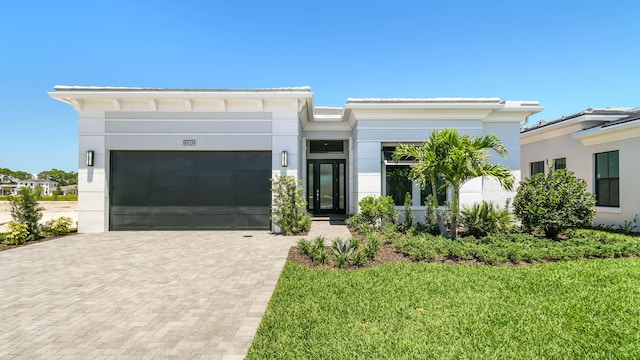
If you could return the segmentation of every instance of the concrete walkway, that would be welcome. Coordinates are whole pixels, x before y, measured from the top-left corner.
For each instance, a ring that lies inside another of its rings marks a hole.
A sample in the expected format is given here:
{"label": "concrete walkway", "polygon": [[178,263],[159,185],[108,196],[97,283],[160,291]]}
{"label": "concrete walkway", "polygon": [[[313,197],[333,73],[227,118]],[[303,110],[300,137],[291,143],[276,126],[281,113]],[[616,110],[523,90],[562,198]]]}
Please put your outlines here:
{"label": "concrete walkway", "polygon": [[299,238],[270,235],[266,232],[114,232],[103,234],[81,234],[0,252],[0,359],[104,359],[109,358],[136,359],[159,358],[194,359],[242,359],[248,350],[275,286],[289,249]]}
{"label": "concrete walkway", "polygon": [[332,241],[337,238],[346,239],[350,239],[352,236],[346,225],[344,223],[344,217],[314,217],[312,223],[310,230],[305,238],[309,239],[313,239],[319,236],[324,236],[326,245],[331,245]]}

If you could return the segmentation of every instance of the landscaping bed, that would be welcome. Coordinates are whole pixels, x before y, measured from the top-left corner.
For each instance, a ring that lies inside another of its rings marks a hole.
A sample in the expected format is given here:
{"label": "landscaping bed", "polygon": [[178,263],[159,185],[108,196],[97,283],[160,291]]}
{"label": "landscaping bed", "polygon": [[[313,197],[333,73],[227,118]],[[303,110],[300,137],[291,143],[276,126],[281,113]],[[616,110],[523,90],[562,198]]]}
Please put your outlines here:
{"label": "landscaping bed", "polygon": [[381,232],[353,233],[360,247],[367,245],[368,239],[375,238],[381,243],[376,256],[361,264],[355,264],[351,254],[351,259],[341,266],[337,263],[332,247],[323,247],[327,255],[324,261],[315,260],[298,246],[290,249],[288,260],[310,268],[337,267],[351,269],[372,267],[395,262],[425,262],[455,264],[470,264],[514,266],[570,260],[639,257],[640,253],[640,236],[628,235],[604,231],[583,229],[575,231],[570,238],[558,240],[547,239],[543,237],[520,233],[486,236],[481,238],[469,237],[460,237],[454,240],[423,233],[403,233],[391,227],[387,227]]}

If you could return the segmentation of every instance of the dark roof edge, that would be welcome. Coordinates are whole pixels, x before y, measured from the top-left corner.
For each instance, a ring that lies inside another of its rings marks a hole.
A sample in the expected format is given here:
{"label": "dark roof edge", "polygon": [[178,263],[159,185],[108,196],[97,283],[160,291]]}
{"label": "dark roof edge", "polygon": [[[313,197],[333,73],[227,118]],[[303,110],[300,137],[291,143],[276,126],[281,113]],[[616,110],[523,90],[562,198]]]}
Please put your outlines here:
{"label": "dark roof edge", "polygon": [[595,108],[597,109],[589,108],[585,109],[585,110],[556,119],[542,123],[539,123],[523,129],[520,133],[524,133],[542,128],[559,123],[573,119],[587,114],[592,115],[627,115],[636,113],[638,110],[638,108]]}

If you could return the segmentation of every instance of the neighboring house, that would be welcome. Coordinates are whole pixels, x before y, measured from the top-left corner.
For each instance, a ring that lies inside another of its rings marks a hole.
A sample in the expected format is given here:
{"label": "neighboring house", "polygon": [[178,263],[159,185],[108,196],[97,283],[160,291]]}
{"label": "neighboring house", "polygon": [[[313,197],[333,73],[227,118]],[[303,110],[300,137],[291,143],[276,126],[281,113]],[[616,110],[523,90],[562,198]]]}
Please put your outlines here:
{"label": "neighboring house", "polygon": [[62,194],[67,195],[77,195],[77,190],[78,186],[74,184],[75,185],[69,185],[61,186],[61,188]]}
{"label": "neighboring house", "polygon": [[0,183],[3,184],[15,183],[20,180],[15,177],[10,175],[0,174]]}
{"label": "neighboring house", "polygon": [[14,189],[16,185],[15,184],[11,184],[3,183],[5,184],[0,184],[0,196],[13,194],[13,189]]}
{"label": "neighboring house", "polygon": [[14,195],[19,194],[20,188],[25,187],[35,188],[40,186],[42,190],[42,195],[48,196],[53,194],[57,187],[58,183],[53,181],[36,179],[29,179],[25,180],[18,180],[15,187],[12,191]]}
{"label": "neighboring house", "polygon": [[[419,219],[423,216],[425,191],[407,179],[402,167],[409,164],[392,162],[389,156],[395,146],[402,143],[421,144],[435,129],[454,128],[470,136],[497,135],[510,152],[508,158],[493,156],[492,161],[510,166],[516,179],[520,180],[520,125],[530,115],[543,110],[537,102],[505,101],[495,98],[359,99],[348,99],[344,107],[316,107],[309,87],[258,89],[168,89],[56,86],[50,97],[72,105],[79,115],[79,232],[139,229],[270,229],[271,195],[269,178],[289,173],[301,180],[309,211],[315,214],[356,213],[361,199],[369,195],[391,195],[401,206],[406,191],[412,193],[414,209]],[[483,200],[503,201],[515,194],[501,189],[495,181],[478,178],[466,183],[461,190],[461,203],[468,204]],[[439,194],[447,200],[451,193]]]}
{"label": "neighboring house", "polygon": [[640,231],[640,167],[637,162],[640,151],[640,108],[604,108],[600,109],[589,109],[548,122],[542,122],[521,131],[521,165],[523,178],[542,172],[548,172],[548,166],[568,169],[587,182],[588,190],[595,193],[597,214],[594,222],[598,224],[621,225],[635,219],[637,226],[636,231]]}

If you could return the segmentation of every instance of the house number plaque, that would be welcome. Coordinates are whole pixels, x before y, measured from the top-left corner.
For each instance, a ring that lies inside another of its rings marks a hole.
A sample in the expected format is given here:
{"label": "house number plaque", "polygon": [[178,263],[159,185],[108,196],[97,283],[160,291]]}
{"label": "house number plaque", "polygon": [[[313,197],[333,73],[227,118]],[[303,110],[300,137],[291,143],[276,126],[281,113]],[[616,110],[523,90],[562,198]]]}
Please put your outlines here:
{"label": "house number plaque", "polygon": [[196,146],[196,140],[194,139],[187,139],[183,140],[183,146]]}

